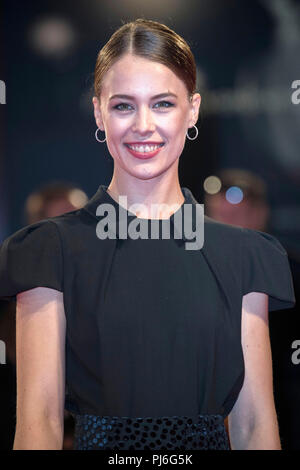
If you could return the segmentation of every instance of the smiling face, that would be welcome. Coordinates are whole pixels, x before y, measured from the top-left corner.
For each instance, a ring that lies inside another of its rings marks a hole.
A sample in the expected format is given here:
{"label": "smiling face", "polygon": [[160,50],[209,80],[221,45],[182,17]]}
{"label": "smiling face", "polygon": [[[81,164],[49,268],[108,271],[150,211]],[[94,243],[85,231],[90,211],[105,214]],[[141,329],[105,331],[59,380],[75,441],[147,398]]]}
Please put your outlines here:
{"label": "smiling face", "polygon": [[139,179],[149,179],[157,177],[172,167],[178,166],[178,160],[184,147],[187,130],[197,122],[201,98],[198,92],[194,94],[192,100],[189,100],[187,86],[171,69],[160,63],[151,61],[135,55],[126,54],[111,66],[104,77],[101,89],[100,102],[95,96],[93,100],[95,117],[97,126],[101,129],[105,130],[107,146],[114,161],[114,172],[119,170]]}

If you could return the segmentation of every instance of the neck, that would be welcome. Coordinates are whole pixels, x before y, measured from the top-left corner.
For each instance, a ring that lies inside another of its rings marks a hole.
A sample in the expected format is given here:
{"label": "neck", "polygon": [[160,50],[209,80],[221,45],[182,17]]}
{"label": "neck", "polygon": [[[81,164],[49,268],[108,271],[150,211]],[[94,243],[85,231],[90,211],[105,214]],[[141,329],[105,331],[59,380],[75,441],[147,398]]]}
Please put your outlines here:
{"label": "neck", "polygon": [[118,178],[114,175],[107,189],[108,194],[119,203],[119,196],[127,196],[127,204],[126,209],[130,208],[133,204],[141,204],[144,206],[135,210],[131,210],[137,217],[144,218],[169,218],[184,202],[184,196],[182,192],[177,173],[177,178],[156,177],[148,180],[143,180],[135,178],[128,179]]}

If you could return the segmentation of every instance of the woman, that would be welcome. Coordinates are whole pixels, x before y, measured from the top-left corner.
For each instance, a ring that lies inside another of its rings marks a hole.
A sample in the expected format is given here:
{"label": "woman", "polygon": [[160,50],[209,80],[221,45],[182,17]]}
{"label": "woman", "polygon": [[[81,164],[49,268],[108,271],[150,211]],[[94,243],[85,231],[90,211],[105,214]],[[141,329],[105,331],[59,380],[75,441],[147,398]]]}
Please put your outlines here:
{"label": "woman", "polygon": [[[97,192],[83,208],[27,226],[3,242],[0,255],[0,296],[5,297],[17,296],[17,422],[14,449],[60,449],[62,445],[64,405],[76,418],[75,449],[179,449],[281,449],[272,390],[272,372],[268,325],[268,310],[292,307],[295,301],[291,276],[285,250],[277,240],[269,234],[218,223],[204,215],[204,243],[189,248],[185,227],[190,222],[199,229],[199,205],[189,190],[180,186],[178,176],[179,159],[190,130],[197,122],[201,98],[195,91],[196,73],[195,61],[189,47],[181,37],[164,25],[156,22],[139,19],[120,27],[98,54],[95,72],[94,114],[97,126],[96,139],[107,144],[114,163],[113,177],[108,187],[100,184]],[[159,228],[159,237],[138,237],[139,230],[149,233],[154,218]],[[174,230],[169,237],[161,236],[167,221]],[[191,207],[190,218],[178,219],[186,207]],[[229,424],[230,446],[224,426],[226,416]]]}

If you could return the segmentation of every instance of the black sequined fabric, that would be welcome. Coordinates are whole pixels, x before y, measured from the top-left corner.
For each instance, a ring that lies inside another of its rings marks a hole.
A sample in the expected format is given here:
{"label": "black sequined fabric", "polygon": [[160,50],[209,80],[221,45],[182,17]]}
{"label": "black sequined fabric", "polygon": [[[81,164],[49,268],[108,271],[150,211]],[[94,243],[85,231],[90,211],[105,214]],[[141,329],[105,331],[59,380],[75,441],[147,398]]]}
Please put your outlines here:
{"label": "black sequined fabric", "polygon": [[125,417],[99,416],[84,414],[75,416],[75,438],[74,449],[79,450],[198,450],[230,450],[229,443],[222,415],[199,415],[195,417],[178,416],[166,417],[137,417],[133,418]]}

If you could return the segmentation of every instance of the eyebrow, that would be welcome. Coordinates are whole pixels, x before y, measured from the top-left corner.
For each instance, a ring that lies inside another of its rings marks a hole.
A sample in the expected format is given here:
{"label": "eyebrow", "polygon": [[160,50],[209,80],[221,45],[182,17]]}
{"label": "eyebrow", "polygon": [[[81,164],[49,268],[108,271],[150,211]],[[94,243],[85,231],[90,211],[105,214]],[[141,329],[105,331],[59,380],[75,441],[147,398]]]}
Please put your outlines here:
{"label": "eyebrow", "polygon": [[[152,100],[156,99],[163,98],[170,96],[177,98],[177,95],[171,92],[167,92],[169,93],[163,93],[156,95],[151,98]],[[115,98],[126,99],[130,100],[134,100],[134,97],[129,95],[123,94],[115,94],[108,99],[111,100]]]}

